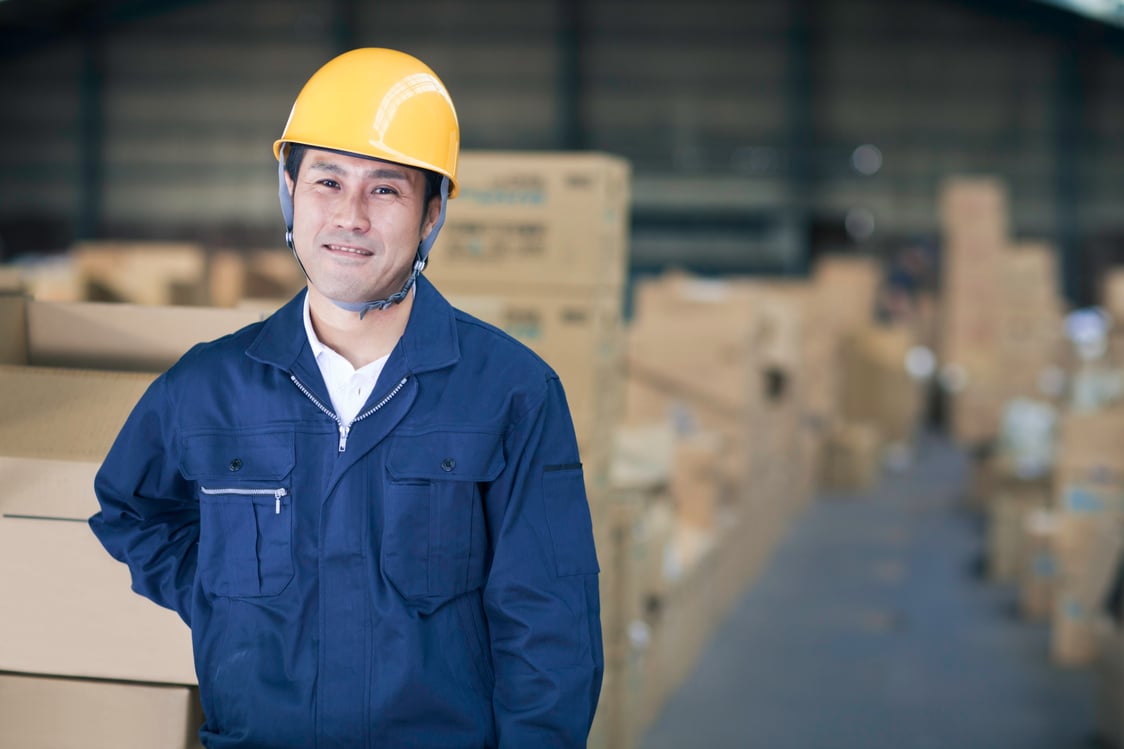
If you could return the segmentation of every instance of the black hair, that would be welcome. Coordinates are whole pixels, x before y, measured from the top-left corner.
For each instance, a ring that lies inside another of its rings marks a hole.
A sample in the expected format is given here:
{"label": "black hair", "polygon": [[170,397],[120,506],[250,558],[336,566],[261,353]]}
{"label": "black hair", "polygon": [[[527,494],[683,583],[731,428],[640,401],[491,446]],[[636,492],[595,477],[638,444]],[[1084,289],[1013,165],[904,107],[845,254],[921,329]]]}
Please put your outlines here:
{"label": "black hair", "polygon": [[[300,143],[290,143],[288,149],[285,165],[285,170],[295,185],[300,166],[309,147]],[[428,207],[433,198],[439,196],[442,180],[442,175],[432,170],[421,169],[425,178],[424,206]],[[427,212],[423,211],[423,223]]]}

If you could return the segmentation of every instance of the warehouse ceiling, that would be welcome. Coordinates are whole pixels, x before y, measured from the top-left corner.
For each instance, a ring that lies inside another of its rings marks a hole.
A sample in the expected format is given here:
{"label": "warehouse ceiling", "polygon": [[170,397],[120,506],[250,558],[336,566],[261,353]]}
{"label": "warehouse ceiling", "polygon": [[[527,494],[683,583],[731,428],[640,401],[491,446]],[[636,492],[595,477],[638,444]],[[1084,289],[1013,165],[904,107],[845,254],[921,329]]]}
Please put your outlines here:
{"label": "warehouse ceiling", "polygon": [[16,56],[50,42],[70,36],[84,34],[186,5],[200,0],[0,0],[0,58]]}
{"label": "warehouse ceiling", "polygon": [[[10,58],[65,37],[84,34],[191,4],[197,4],[207,0],[0,0],[0,59]],[[1058,24],[1066,15],[1076,19],[1092,19],[1117,33],[1124,28],[1124,0],[967,0],[950,0],[1027,21],[1041,20],[1044,27],[1063,35],[1074,30],[1070,24]],[[359,0],[342,0],[344,5]]]}

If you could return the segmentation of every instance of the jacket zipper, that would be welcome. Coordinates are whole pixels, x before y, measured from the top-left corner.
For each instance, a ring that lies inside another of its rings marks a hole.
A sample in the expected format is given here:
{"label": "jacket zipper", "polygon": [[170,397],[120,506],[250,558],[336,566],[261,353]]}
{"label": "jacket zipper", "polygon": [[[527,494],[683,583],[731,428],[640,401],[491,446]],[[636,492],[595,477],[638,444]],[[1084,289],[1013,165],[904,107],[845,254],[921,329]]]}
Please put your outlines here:
{"label": "jacket zipper", "polygon": [[275,499],[275,514],[280,514],[281,508],[281,498],[288,495],[286,488],[268,489],[235,488],[209,489],[201,485],[200,490],[203,494],[210,495],[273,495]]}
{"label": "jacket zipper", "polygon": [[342,419],[318,400],[298,379],[295,375],[291,375],[290,379],[307,398],[321,411],[332,419],[337,425],[339,432],[338,452],[343,453],[346,449],[349,434],[352,427],[355,423],[373,414],[385,406],[405,385],[408,379],[404,376],[386,396],[367,411],[358,415],[350,422],[345,424]]}

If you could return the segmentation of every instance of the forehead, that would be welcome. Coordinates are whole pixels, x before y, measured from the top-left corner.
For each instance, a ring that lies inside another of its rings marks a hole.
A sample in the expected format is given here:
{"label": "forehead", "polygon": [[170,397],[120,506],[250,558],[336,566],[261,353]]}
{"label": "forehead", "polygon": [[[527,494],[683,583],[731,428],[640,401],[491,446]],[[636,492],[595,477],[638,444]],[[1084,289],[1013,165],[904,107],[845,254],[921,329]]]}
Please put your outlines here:
{"label": "forehead", "polygon": [[420,169],[379,159],[326,149],[308,148],[301,163],[301,169],[314,169],[341,174],[355,175],[372,179],[395,179],[415,183],[424,182],[424,174]]}

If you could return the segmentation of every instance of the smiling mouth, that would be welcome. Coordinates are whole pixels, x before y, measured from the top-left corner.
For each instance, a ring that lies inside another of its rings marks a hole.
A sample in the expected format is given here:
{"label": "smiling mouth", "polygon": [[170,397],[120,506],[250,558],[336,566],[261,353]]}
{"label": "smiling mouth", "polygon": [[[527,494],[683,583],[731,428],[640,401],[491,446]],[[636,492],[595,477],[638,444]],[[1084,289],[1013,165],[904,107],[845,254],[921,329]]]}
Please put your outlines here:
{"label": "smiling mouth", "polygon": [[343,245],[327,244],[323,246],[330,251],[349,254],[351,255],[364,257],[373,255],[374,253],[368,250],[361,248]]}

